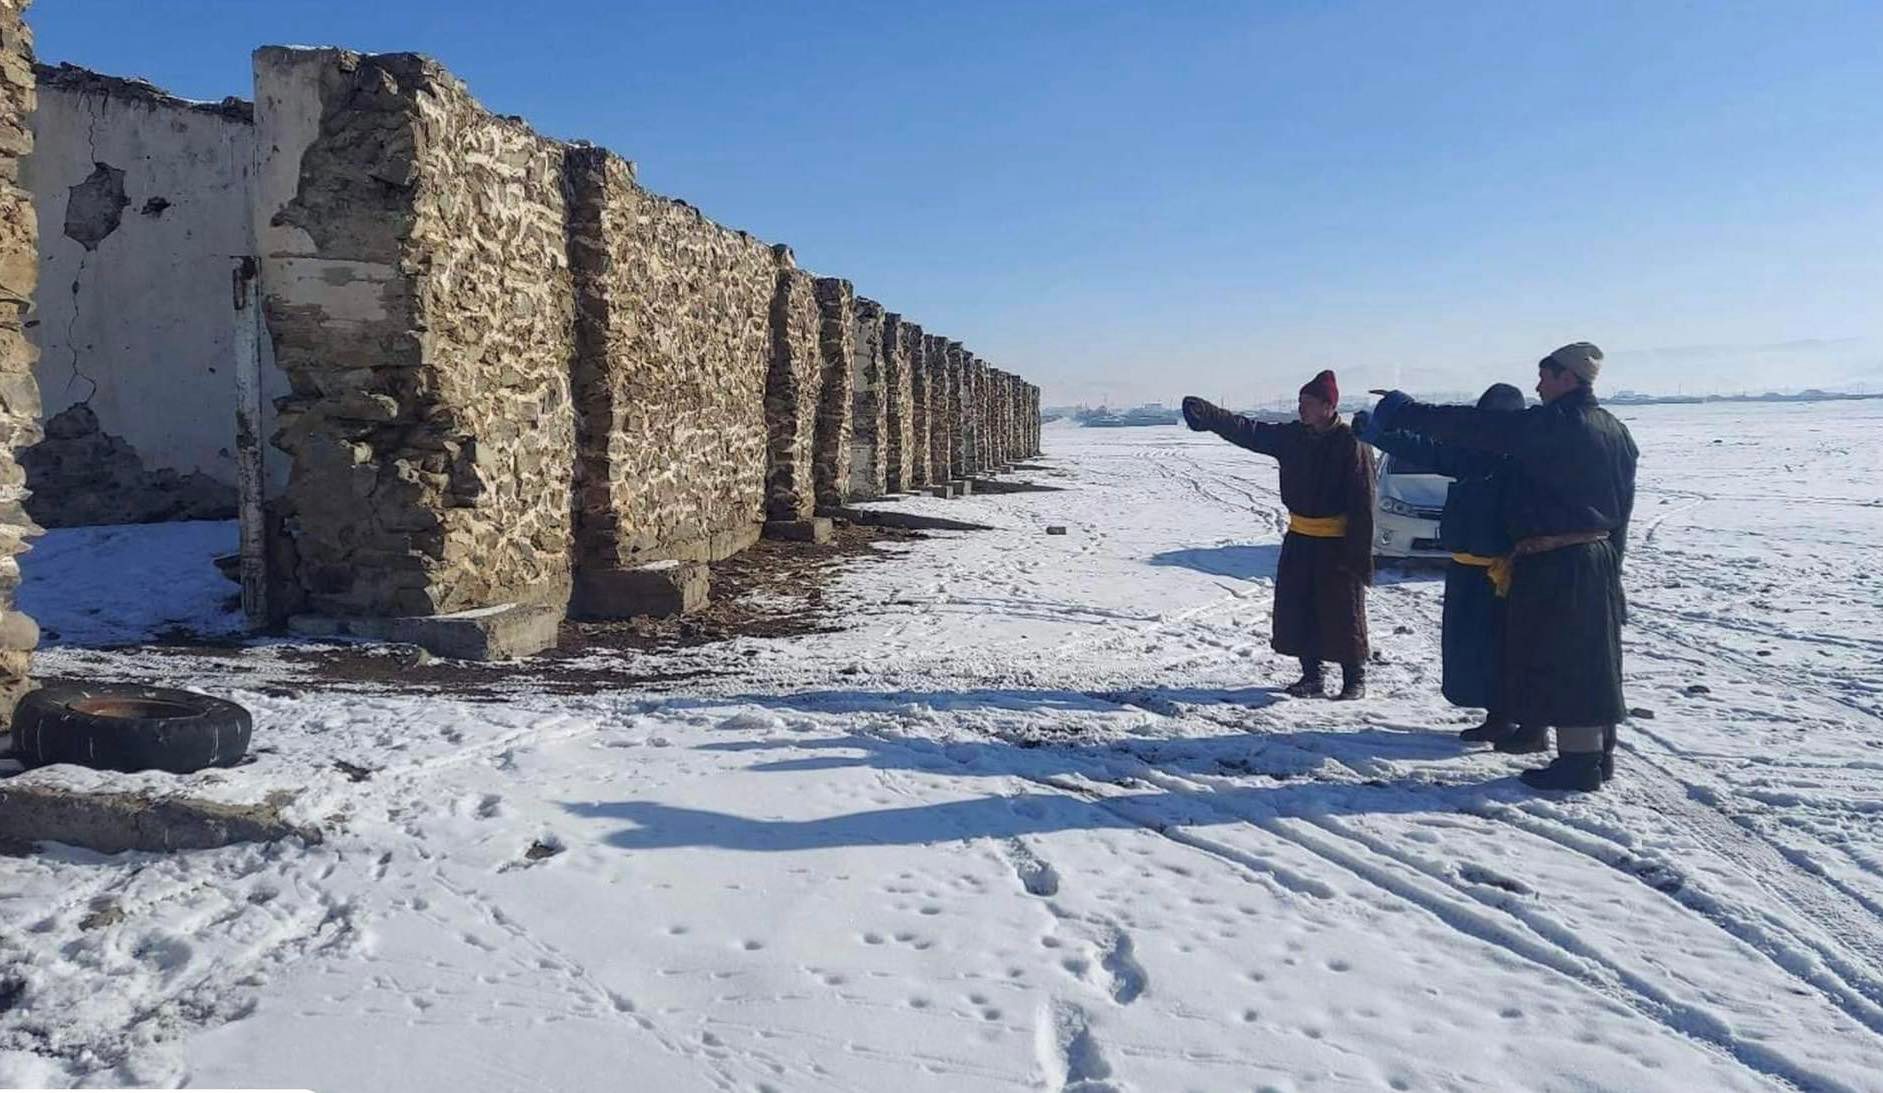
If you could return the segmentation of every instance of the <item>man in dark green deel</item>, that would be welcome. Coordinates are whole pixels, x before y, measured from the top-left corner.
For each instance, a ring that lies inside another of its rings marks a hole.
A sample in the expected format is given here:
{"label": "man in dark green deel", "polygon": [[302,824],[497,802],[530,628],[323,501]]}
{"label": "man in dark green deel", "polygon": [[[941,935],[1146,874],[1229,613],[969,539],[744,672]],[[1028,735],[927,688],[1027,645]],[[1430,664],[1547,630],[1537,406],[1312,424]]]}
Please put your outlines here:
{"label": "man in dark green deel", "polygon": [[1522,781],[1538,789],[1596,791],[1612,773],[1616,725],[1628,715],[1623,693],[1620,630],[1626,612],[1620,577],[1634,499],[1638,449],[1625,426],[1597,402],[1593,387],[1604,358],[1597,346],[1580,341],[1558,349],[1540,361],[1537,391],[1544,404],[1516,414],[1418,403],[1400,391],[1386,394],[1372,413],[1377,429],[1417,434],[1442,442],[1509,456],[1514,474],[1505,504],[1505,524],[1514,543],[1507,616],[1506,683],[1511,717],[1522,726],[1556,726],[1557,758],[1547,767],[1523,772]]}

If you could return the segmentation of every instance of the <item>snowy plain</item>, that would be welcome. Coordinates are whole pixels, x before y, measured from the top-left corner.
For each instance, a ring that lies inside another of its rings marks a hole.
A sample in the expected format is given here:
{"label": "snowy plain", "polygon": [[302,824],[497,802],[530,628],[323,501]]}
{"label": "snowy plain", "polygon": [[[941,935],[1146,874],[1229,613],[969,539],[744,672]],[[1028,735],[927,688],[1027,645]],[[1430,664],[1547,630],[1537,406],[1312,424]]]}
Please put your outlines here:
{"label": "snowy plain", "polygon": [[[1182,429],[1047,430],[1039,491],[894,505],[995,526],[897,546],[896,558],[853,562],[824,594],[849,617],[842,632],[610,657],[698,676],[676,685],[581,695],[519,682],[494,700],[378,686],[299,686],[280,645],[202,656],[107,646],[182,625],[226,633],[230,586],[200,572],[233,536],[226,524],[54,533],[27,559],[24,601],[51,631],[40,673],[157,680],[236,698],[256,712],[258,761],[235,771],[147,781],[216,796],[293,791],[292,814],[327,830],[325,842],[107,858],[70,848],[0,860],[0,1085],[139,1085],[432,1091],[643,1090],[1883,1090],[1883,441],[1883,403],[1623,409],[1645,454],[1628,584],[1629,723],[1611,788],[1581,799],[1534,796],[1514,780],[1526,760],[1461,749],[1453,734],[1476,719],[1437,697],[1439,583],[1430,572],[1384,572],[1372,596],[1373,698],[1353,705],[1282,698],[1291,666],[1267,650],[1267,614],[1282,515],[1272,463]],[[101,551],[117,560],[83,584],[72,576]]]}

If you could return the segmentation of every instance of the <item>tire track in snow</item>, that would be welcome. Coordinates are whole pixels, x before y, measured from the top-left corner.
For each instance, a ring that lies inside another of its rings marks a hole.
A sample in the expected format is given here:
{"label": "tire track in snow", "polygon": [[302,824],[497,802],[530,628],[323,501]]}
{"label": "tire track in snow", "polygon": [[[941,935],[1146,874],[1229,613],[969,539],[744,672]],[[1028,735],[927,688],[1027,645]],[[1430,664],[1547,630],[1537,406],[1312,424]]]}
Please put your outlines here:
{"label": "tire track in snow", "polygon": [[[1753,1072],[1806,1089],[1843,1090],[1850,1088],[1757,1042],[1743,1039],[1714,1014],[1675,999],[1633,972],[1589,948],[1561,924],[1538,915],[1514,915],[1510,907],[1491,902],[1447,876],[1431,876],[1382,845],[1378,850],[1341,833],[1318,828],[1326,836],[1302,829],[1314,821],[1251,816],[1241,810],[1208,800],[1216,791],[1203,785],[1147,768],[1133,773],[1145,781],[1179,793],[1224,819],[1250,826],[1292,845],[1425,912],[1460,933],[1571,980],[1685,1038],[1719,1052]],[[1175,830],[1130,808],[1107,810],[1169,838]],[[1219,844],[1198,847],[1234,863],[1249,856]],[[1056,785],[1098,802],[1107,800],[1107,793],[1095,785],[1082,792]],[[1516,917],[1521,926],[1506,925],[1499,916]]]}

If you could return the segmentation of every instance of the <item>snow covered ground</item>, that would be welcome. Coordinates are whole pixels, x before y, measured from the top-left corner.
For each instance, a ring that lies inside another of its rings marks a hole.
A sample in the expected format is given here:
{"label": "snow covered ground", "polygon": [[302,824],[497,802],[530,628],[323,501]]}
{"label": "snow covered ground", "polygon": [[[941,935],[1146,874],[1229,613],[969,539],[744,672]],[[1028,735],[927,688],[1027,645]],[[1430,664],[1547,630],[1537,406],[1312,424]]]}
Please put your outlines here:
{"label": "snow covered ground", "polygon": [[202,657],[80,648],[223,613],[231,585],[166,575],[161,596],[49,584],[61,555],[180,536],[123,556],[168,571],[227,547],[210,532],[59,533],[28,560],[30,605],[62,634],[41,657],[41,672],[161,679],[236,697],[257,713],[257,763],[188,780],[201,793],[287,786],[326,842],[107,859],[76,850],[0,861],[0,1084],[287,1086],[322,1090],[814,1090],[1883,1089],[1883,567],[1883,403],[1826,406],[1660,407],[1624,411],[1645,452],[1630,584],[1630,703],[1617,782],[1599,796],[1547,800],[1514,781],[1524,761],[1460,749],[1453,734],[1474,719],[1437,698],[1438,583],[1423,573],[1385,575],[1373,596],[1374,699],[1355,705],[1285,700],[1274,688],[1290,678],[1264,637],[1281,512],[1271,463],[1182,429],[1048,430],[1045,491],[896,506],[996,525],[997,531],[943,534],[847,570],[830,592],[855,620],[845,632],[629,657],[631,667],[713,671],[680,689],[572,695],[518,685],[496,701],[372,688],[297,687],[278,646]]}

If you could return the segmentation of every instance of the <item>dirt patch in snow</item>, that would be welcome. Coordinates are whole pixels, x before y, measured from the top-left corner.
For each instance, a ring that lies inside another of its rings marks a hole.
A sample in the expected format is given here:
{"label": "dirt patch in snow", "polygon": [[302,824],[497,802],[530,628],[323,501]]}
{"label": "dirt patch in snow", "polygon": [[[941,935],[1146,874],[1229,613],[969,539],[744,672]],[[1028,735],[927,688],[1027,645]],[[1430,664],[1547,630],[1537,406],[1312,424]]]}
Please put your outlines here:
{"label": "dirt patch in snow", "polygon": [[[522,688],[536,693],[589,694],[620,690],[658,690],[732,672],[661,663],[661,654],[739,638],[772,639],[841,631],[846,621],[824,598],[828,582],[844,562],[893,558],[882,546],[928,538],[922,531],[841,522],[829,544],[763,540],[742,553],[712,565],[712,600],[705,611],[679,618],[564,623],[557,648],[524,661],[476,662],[437,659],[411,646],[366,644],[294,645],[272,649],[274,659],[293,674],[256,684],[262,691],[292,696],[327,689],[378,691],[426,691],[474,700],[503,701]],[[161,642],[136,648],[140,654],[213,661],[230,672],[266,674],[252,659],[256,645],[237,639],[199,638],[173,631]]]}

